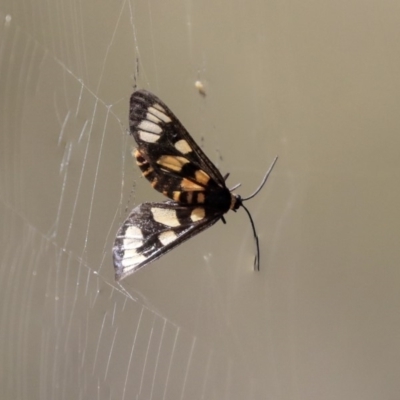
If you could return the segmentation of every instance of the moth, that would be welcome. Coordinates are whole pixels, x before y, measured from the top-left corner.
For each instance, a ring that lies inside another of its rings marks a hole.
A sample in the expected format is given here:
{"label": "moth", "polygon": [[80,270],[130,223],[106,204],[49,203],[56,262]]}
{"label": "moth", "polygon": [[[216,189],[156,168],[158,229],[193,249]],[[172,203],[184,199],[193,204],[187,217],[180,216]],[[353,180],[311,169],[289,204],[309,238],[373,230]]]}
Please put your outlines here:
{"label": "moth", "polygon": [[235,211],[242,206],[249,216],[257,246],[257,253],[255,261],[255,269],[259,269],[259,245],[254,223],[250,213],[243,203],[256,195],[264,185],[277,160],[276,156],[258,189],[250,197],[242,198],[233,192],[239,185],[229,190],[226,185],[227,174],[223,177],[220,172],[195,142],[171,110],[156,95],[144,90],[134,91],[130,99],[130,110],[129,117],[130,133],[135,139],[137,146],[133,154],[144,177],[151,183],[152,187],[170,199],[163,202],[145,202],[134,208],[117,233],[113,249],[113,259],[116,281],[121,280],[164,255],[182,243],[221,220],[225,223],[224,214],[230,210]]}

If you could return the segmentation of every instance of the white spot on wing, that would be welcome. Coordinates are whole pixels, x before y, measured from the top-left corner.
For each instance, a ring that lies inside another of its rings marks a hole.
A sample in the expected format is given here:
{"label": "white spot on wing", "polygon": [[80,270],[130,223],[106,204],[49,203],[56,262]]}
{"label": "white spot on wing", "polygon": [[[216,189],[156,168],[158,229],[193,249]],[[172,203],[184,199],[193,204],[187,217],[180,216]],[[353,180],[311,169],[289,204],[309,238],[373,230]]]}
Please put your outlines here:
{"label": "white spot on wing", "polygon": [[190,146],[189,145],[186,140],[182,139],[178,141],[174,145],[176,149],[183,154],[186,154],[191,152],[192,150]]}
{"label": "white spot on wing", "polygon": [[131,226],[127,228],[123,237],[123,248],[125,251],[135,249],[139,247],[143,244],[143,236],[141,231],[138,227],[134,226]]}
{"label": "white spot on wing", "polygon": [[158,124],[162,121],[154,115],[149,112],[147,112],[146,117],[146,119],[155,123]]}
{"label": "white spot on wing", "polygon": [[138,129],[152,133],[159,134],[162,132],[162,128],[157,124],[153,122],[146,120],[142,120],[138,126]]}
{"label": "white spot on wing", "polygon": [[175,210],[160,208],[155,208],[155,207],[151,209],[151,210],[154,220],[164,225],[172,227],[175,227],[180,225],[179,221],[176,215],[176,211]]}
{"label": "white spot on wing", "polygon": [[205,215],[205,209],[202,207],[198,207],[193,210],[190,217],[193,222],[195,222],[204,219]]}
{"label": "white spot on wing", "polygon": [[156,103],[152,105],[154,106],[148,108],[148,112],[152,113],[154,115],[161,120],[166,123],[170,123],[171,122],[171,118],[166,114],[166,112],[163,107]]}
{"label": "white spot on wing", "polygon": [[165,246],[171,243],[177,239],[177,235],[172,231],[167,231],[161,233],[158,238],[163,245]]}
{"label": "white spot on wing", "polygon": [[141,229],[136,226],[132,225],[125,230],[125,232],[124,237],[127,238],[138,239],[142,239],[143,237],[143,235]]}
{"label": "white spot on wing", "polygon": [[160,137],[160,135],[151,133],[144,131],[138,131],[140,139],[146,142],[153,143],[158,141]]}
{"label": "white spot on wing", "polygon": [[122,260],[121,263],[124,269],[124,274],[126,274],[128,270],[134,269],[137,265],[146,260],[146,256],[137,252],[137,251],[133,249],[131,250],[125,250],[125,252]]}

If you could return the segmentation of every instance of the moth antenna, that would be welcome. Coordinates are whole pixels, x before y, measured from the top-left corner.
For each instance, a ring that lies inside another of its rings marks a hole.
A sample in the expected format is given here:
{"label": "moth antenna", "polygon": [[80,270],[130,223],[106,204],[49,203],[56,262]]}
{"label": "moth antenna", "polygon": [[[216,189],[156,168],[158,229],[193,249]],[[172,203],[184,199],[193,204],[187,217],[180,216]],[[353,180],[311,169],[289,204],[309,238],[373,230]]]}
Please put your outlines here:
{"label": "moth antenna", "polygon": [[236,189],[241,186],[241,183],[236,184],[234,187],[233,187],[230,189],[228,190],[231,192],[235,190]]}
{"label": "moth antenna", "polygon": [[242,198],[242,201],[246,201],[256,196],[263,187],[265,184],[276,162],[278,158],[278,156],[276,156],[267,172],[264,177],[261,183],[254,193],[248,197],[246,198]]}
{"label": "moth antenna", "polygon": [[[254,263],[254,269],[258,271],[260,270],[259,262],[260,256],[259,241],[254,222],[250,212],[249,211],[244,205],[243,202],[241,205],[245,210],[250,220],[256,245],[256,255]],[[256,196],[263,187],[265,184],[278,158],[278,156],[276,156],[258,188],[256,190],[253,194],[246,198],[241,198],[242,202],[250,199]]]}
{"label": "moth antenna", "polygon": [[256,244],[256,258],[254,264],[254,269],[258,271],[260,270],[259,265],[260,252],[259,247],[259,243],[258,236],[256,232],[255,225],[251,215],[248,209],[242,204],[242,206],[245,210],[250,220],[253,231],[254,236]]}

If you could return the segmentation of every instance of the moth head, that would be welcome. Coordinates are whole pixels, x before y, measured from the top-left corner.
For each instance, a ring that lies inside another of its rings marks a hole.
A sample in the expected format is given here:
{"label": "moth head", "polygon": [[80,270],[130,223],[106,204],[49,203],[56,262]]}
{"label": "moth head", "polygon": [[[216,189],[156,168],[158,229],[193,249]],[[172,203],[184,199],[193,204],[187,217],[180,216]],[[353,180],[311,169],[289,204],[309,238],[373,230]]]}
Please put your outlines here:
{"label": "moth head", "polygon": [[243,206],[243,204],[241,196],[234,193],[231,193],[231,202],[230,209],[234,211],[235,211],[242,206]]}

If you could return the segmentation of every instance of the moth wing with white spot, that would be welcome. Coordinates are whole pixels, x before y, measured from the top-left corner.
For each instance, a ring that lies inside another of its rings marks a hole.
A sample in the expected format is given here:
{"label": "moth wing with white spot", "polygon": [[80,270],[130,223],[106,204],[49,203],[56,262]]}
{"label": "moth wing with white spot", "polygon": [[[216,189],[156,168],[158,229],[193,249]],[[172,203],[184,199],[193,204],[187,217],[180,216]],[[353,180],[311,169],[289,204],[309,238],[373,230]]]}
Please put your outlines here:
{"label": "moth wing with white spot", "polygon": [[[219,171],[203,152],[173,113],[156,95],[144,90],[140,90],[133,93],[130,100],[130,131],[138,145],[139,151],[151,164],[154,169],[161,168],[155,163],[163,156],[171,156],[184,157],[198,170],[204,171],[214,182],[220,186],[225,187],[225,183],[224,179]],[[179,171],[174,171],[174,175],[179,175]]]}
{"label": "moth wing with white spot", "polygon": [[162,256],[183,242],[196,235],[218,221],[223,213],[218,211],[197,206],[186,206],[170,201],[159,203],[143,203],[135,208],[118,231],[113,248],[113,257],[115,272],[115,277],[117,281],[121,280]]}

